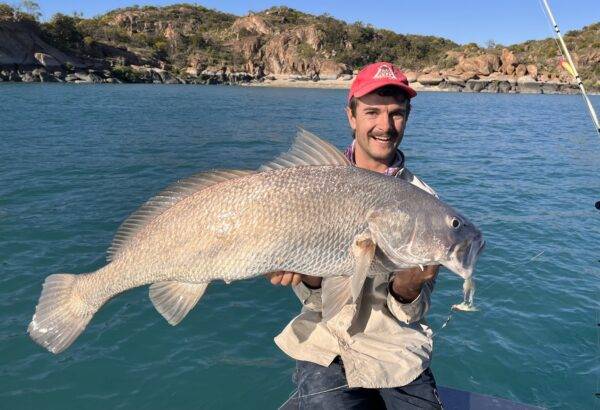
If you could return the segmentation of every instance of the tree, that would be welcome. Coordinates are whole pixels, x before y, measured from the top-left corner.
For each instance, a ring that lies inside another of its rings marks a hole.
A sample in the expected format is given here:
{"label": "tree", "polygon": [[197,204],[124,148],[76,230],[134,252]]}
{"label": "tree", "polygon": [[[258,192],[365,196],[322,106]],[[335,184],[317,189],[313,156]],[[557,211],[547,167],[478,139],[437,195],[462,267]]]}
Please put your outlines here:
{"label": "tree", "polygon": [[54,15],[49,23],[44,24],[45,31],[53,45],[54,45],[60,49],[65,50],[75,49],[79,47],[83,39],[82,35],[77,28],[76,24],[77,20],[72,17],[58,13]]}
{"label": "tree", "polygon": [[485,48],[487,48],[489,50],[495,49],[497,45],[497,43],[492,38],[485,43]]}
{"label": "tree", "polygon": [[31,0],[22,0],[20,3],[19,8],[25,12],[26,13],[32,16],[35,20],[39,20],[41,16],[40,7],[38,3]]}

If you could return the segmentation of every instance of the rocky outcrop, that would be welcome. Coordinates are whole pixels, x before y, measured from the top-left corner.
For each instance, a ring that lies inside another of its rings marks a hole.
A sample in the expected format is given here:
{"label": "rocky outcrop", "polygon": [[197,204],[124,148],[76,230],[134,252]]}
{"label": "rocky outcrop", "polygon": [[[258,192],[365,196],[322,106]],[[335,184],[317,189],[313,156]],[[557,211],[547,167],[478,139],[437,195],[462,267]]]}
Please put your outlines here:
{"label": "rocky outcrop", "polygon": [[38,53],[34,53],[34,58],[43,66],[48,69],[58,69],[60,68],[64,65],[60,62],[54,57],[52,55],[40,52],[36,52]]}
{"label": "rocky outcrop", "polygon": [[33,68],[45,65],[38,58],[51,65],[51,68],[69,65],[78,68],[82,68],[87,65],[78,58],[64,53],[49,44],[40,38],[36,25],[28,22],[18,22],[0,21],[0,68],[5,67],[12,67]]}
{"label": "rocky outcrop", "polygon": [[271,24],[268,23],[265,19],[258,15],[254,14],[250,14],[250,15],[240,18],[235,21],[231,27],[232,32],[234,32],[238,38],[243,37],[249,34],[252,35],[270,35],[274,33],[274,30]]}
{"label": "rocky outcrop", "polygon": [[469,57],[460,56],[455,70],[459,72],[473,72],[478,75],[486,76],[498,70],[500,66],[500,59],[497,55],[491,54],[484,54],[479,56]]}
{"label": "rocky outcrop", "polygon": [[423,85],[428,86],[434,86],[440,84],[444,79],[442,76],[436,73],[426,73],[428,74],[423,74],[419,76],[418,75],[417,82],[418,82]]}
{"label": "rocky outcrop", "polygon": [[342,75],[350,73],[345,64],[336,62],[332,60],[325,60],[319,65],[318,72],[318,76],[320,80],[334,80]]}

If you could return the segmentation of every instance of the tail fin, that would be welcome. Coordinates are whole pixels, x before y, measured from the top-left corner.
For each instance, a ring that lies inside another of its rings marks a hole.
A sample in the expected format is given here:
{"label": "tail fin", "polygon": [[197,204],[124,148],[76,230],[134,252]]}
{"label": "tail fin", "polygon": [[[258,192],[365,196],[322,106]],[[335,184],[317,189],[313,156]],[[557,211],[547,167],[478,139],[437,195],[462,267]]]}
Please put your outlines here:
{"label": "tail fin", "polygon": [[101,305],[94,307],[87,303],[79,292],[75,289],[75,285],[80,278],[76,275],[60,273],[48,276],[43,285],[43,289],[34,315],[28,329],[29,335],[34,341],[54,354],[60,353],[72,344],[85,328],[95,313]]}

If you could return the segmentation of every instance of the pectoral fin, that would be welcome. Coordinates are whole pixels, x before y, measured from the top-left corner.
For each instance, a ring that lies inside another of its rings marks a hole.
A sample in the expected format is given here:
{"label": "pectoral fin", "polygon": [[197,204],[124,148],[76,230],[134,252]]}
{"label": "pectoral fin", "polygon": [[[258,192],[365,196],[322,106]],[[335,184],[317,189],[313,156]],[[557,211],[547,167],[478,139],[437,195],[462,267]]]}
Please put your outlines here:
{"label": "pectoral fin", "polygon": [[170,324],[174,326],[178,324],[196,304],[205,291],[209,283],[189,283],[173,281],[153,283],[150,287],[149,294],[151,300],[157,310]]}
{"label": "pectoral fin", "polygon": [[376,246],[369,233],[364,233],[357,236],[354,241],[352,248],[352,251],[355,258],[355,271],[352,277],[351,284],[351,293],[353,302],[356,303],[360,296],[368,272],[374,257]]}
{"label": "pectoral fin", "polygon": [[374,257],[376,245],[371,239],[369,234],[361,234],[356,236],[354,241],[351,247],[351,251],[355,259],[355,267],[354,274],[349,277],[343,276],[327,278],[323,281],[322,290],[322,313],[324,321],[328,321],[343,310],[345,310],[344,314],[339,319],[337,324],[340,328],[347,329],[350,325],[357,308],[358,302],[371,264]]}

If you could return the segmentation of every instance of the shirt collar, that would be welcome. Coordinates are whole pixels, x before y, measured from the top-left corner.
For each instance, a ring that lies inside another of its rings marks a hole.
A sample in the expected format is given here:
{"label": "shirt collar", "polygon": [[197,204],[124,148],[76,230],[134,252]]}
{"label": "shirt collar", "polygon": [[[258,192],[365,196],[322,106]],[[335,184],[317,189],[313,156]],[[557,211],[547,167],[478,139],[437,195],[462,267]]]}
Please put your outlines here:
{"label": "shirt collar", "polygon": [[[387,169],[384,173],[386,175],[395,176],[401,173],[404,168],[405,157],[401,150],[397,149],[396,154],[392,163]],[[355,158],[355,145],[356,141],[355,138],[345,151],[345,155],[350,162],[354,165],[356,165]]]}

